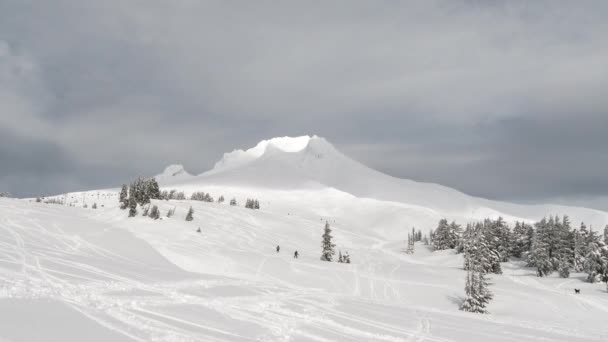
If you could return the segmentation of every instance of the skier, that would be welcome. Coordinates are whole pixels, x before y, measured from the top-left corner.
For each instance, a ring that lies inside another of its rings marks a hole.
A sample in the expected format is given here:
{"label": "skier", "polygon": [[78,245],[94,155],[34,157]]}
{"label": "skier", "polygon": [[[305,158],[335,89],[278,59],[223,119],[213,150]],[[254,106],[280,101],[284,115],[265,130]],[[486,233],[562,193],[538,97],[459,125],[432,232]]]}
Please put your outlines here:
{"label": "skier", "polygon": [[297,259],[299,255],[298,251],[296,250],[294,253],[294,258]]}
{"label": "skier", "polygon": [[276,250],[277,253],[281,252],[280,251],[280,247],[281,246],[277,245]]}

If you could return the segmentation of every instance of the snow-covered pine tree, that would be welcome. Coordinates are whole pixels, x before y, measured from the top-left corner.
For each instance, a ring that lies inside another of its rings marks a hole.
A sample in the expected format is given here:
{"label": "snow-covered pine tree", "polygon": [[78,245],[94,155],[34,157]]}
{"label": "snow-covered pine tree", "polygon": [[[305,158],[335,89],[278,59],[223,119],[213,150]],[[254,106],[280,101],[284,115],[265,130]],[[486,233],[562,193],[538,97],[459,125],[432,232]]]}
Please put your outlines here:
{"label": "snow-covered pine tree", "polygon": [[531,259],[533,259],[533,263],[537,269],[537,276],[541,277],[546,276],[552,273],[554,269],[552,261],[551,250],[551,240],[553,219],[548,220],[544,217],[541,221],[536,223],[536,232],[532,247],[531,255]]}
{"label": "snow-covered pine tree", "polygon": [[133,217],[137,215],[137,203],[134,196],[130,196],[129,199],[128,203],[129,211],[128,215],[129,217]]}
{"label": "snow-covered pine tree", "polygon": [[575,245],[574,234],[571,228],[569,217],[564,215],[561,222],[556,217],[556,224],[558,243],[556,247],[557,270],[561,278],[569,278],[570,270],[574,264],[574,253]]}
{"label": "snow-covered pine tree", "polygon": [[155,220],[159,219],[160,217],[160,213],[158,208],[157,205],[153,205],[151,209],[150,210],[149,217]]}
{"label": "snow-covered pine tree", "polygon": [[235,198],[232,198],[230,201],[230,206],[236,206],[237,204],[237,202]]}
{"label": "snow-covered pine tree", "polygon": [[343,256],[343,261],[348,264],[352,263],[351,262],[350,256],[347,250]]}
{"label": "snow-covered pine tree", "polygon": [[414,239],[412,234],[408,234],[407,241],[406,253],[409,254],[414,254],[415,250]]}
{"label": "snow-covered pine tree", "polygon": [[586,248],[586,241],[582,236],[579,230],[574,229],[572,233],[574,241],[573,260],[573,271],[579,273],[584,271],[585,258]]}
{"label": "snow-covered pine tree", "polygon": [[92,209],[97,209],[97,203],[96,202],[92,205]]}
{"label": "snow-covered pine tree", "polygon": [[193,219],[194,210],[193,209],[191,205],[187,213],[185,220],[188,221],[192,221]]}
{"label": "snow-covered pine tree", "polygon": [[256,199],[255,198],[254,205],[254,209],[260,209],[260,205],[258,200]]}
{"label": "snow-covered pine tree", "polygon": [[608,246],[608,225],[606,225],[604,229],[604,235],[603,233],[604,240],[604,244]]}
{"label": "snow-covered pine tree", "polygon": [[225,200],[223,195],[220,195],[219,199],[218,197],[218,203],[223,203]]}
{"label": "snow-covered pine tree", "polygon": [[341,249],[339,252],[338,263],[343,263],[343,257],[341,251]]}
{"label": "snow-covered pine tree", "polygon": [[448,223],[447,219],[441,219],[439,222],[437,227],[434,232],[432,241],[434,250],[441,250],[450,249],[452,244],[452,238],[450,232],[450,226]]}
{"label": "snow-covered pine tree", "polygon": [[527,242],[526,244],[527,234],[527,228],[524,222],[516,221],[512,234],[512,240],[510,250],[511,255],[518,258],[522,257],[523,253],[527,251],[526,248]]}
{"label": "snow-covered pine tree", "polygon": [[148,190],[149,198],[152,199],[161,199],[161,192],[158,183],[154,177],[153,177],[148,180]]}
{"label": "snow-covered pine tree", "polygon": [[560,277],[563,278],[568,278],[570,274],[571,263],[570,262],[567,258],[561,258],[563,259],[559,259],[558,272]]}
{"label": "snow-covered pine tree", "polygon": [[586,256],[585,267],[586,271],[588,274],[587,281],[593,283],[597,281],[603,281],[605,276],[608,275],[608,247],[599,238],[594,241],[591,241],[588,246],[588,251]]}
{"label": "snow-covered pine tree", "polygon": [[467,229],[466,238],[464,245],[464,270],[473,270],[484,273],[501,273],[499,258],[497,253],[491,250],[488,241],[489,232],[488,227],[490,220],[487,220],[483,223],[479,222],[474,225],[469,225]]}
{"label": "snow-covered pine tree", "polygon": [[149,206],[145,206],[144,208],[143,206],[143,211],[142,216],[146,217],[147,215],[148,217],[149,211],[150,206],[149,208]]}
{"label": "snow-covered pine tree", "polygon": [[[476,313],[487,313],[486,305],[487,305],[493,297],[493,296],[488,287],[489,283],[482,270],[483,266],[478,258],[476,260],[474,255],[469,253],[465,255],[465,264],[469,265],[465,286],[465,291],[466,297],[460,307],[460,310]],[[483,242],[483,239],[477,237],[472,241],[468,241],[467,245],[469,251],[478,249],[477,243]],[[475,229],[473,230],[477,231],[480,229]]]}
{"label": "snow-covered pine tree", "polygon": [[173,208],[168,210],[166,217],[167,215],[167,219],[168,218],[172,217],[174,215],[176,207],[175,209],[175,207]]}
{"label": "snow-covered pine tree", "polygon": [[459,225],[454,221],[452,221],[449,226],[449,248],[452,249],[457,248],[460,243],[462,232],[462,227]]}
{"label": "snow-covered pine tree", "polygon": [[508,225],[501,216],[494,223],[493,228],[494,234],[493,238],[496,242],[496,249],[499,254],[500,262],[507,262],[509,258],[510,254],[511,238],[511,232]]}
{"label": "snow-covered pine tree", "polygon": [[120,209],[126,209],[128,206],[128,189],[126,184],[123,184],[122,187],[121,191],[119,195],[119,199]]}
{"label": "snow-covered pine tree", "polygon": [[328,224],[327,220],[324,228],[324,233],[322,236],[323,240],[322,241],[322,254],[320,259],[323,261],[330,261],[331,263],[334,253],[335,255],[335,249],[334,251],[335,244],[332,243],[332,239],[331,230],[329,223]]}

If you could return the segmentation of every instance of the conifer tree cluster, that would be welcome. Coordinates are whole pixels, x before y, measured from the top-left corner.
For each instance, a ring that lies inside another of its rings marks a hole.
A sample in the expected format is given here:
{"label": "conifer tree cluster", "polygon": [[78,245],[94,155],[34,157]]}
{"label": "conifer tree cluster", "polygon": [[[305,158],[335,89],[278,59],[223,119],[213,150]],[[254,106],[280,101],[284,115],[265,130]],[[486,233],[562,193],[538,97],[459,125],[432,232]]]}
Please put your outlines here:
{"label": "conifer tree cluster", "polygon": [[214,202],[214,200],[209,193],[201,192],[193,192],[191,196],[191,200],[194,200],[206,202]]}
{"label": "conifer tree cluster", "polygon": [[237,202],[235,198],[232,198],[230,201],[230,206],[237,206]]}
{"label": "conifer tree cluster", "polygon": [[608,245],[606,244],[608,227],[604,228],[604,237],[589,228],[583,222],[579,229],[573,229],[568,216],[559,217],[555,216],[543,219],[533,225],[523,222],[516,222],[512,231],[502,218],[495,220],[487,219],[482,222],[467,225],[466,229],[461,234],[456,223],[448,224],[446,219],[440,221],[438,227],[430,234],[432,243],[435,249],[457,248],[457,251],[465,253],[465,259],[464,266],[465,270],[472,270],[469,260],[476,260],[480,272],[501,274],[500,262],[508,261],[509,257],[521,258],[527,262],[527,266],[536,268],[537,276],[544,277],[556,272],[563,278],[569,277],[571,272],[586,272],[588,282],[604,281],[608,283]]}
{"label": "conifer tree cluster", "polygon": [[348,251],[346,251],[343,255],[341,251],[339,251],[338,263],[345,263],[350,264],[351,262],[350,257]]}
{"label": "conifer tree cluster", "polygon": [[414,254],[415,250],[415,238],[416,234],[408,234],[407,241],[406,254]]}
{"label": "conifer tree cluster", "polygon": [[256,199],[249,199],[249,197],[246,201],[245,208],[254,209],[260,209],[260,205],[258,200]]}
{"label": "conifer tree cluster", "polygon": [[458,246],[460,237],[462,230],[461,226],[453,222],[450,225],[446,219],[441,219],[437,227],[432,233],[432,240],[433,248],[436,250],[454,249]]}
{"label": "conifer tree cluster", "polygon": [[225,200],[224,196],[222,195],[220,195],[218,199],[218,203],[223,203]]}
{"label": "conifer tree cluster", "polygon": [[[135,216],[136,208],[138,204],[141,206],[149,204],[151,199],[161,199],[161,193],[157,181],[153,178],[145,179],[140,177],[130,184],[127,191],[127,186],[123,184],[119,197],[120,208],[125,209],[129,208],[129,216],[131,217]],[[132,209],[132,200],[135,204],[135,210]]]}

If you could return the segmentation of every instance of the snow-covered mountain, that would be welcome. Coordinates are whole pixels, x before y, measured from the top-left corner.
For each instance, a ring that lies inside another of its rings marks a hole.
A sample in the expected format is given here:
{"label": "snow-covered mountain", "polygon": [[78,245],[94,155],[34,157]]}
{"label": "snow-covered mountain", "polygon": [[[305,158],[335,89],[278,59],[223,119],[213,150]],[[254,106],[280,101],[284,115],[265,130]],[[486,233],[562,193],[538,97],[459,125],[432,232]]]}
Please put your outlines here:
{"label": "snow-covered mountain", "polygon": [[441,216],[463,221],[479,220],[488,217],[502,216],[509,221],[521,219],[535,221],[547,215],[569,215],[574,222],[583,222],[601,228],[608,223],[608,213],[591,209],[553,205],[521,205],[477,198],[438,184],[417,182],[393,177],[372,169],[344,155],[325,139],[317,136],[275,138],[261,141],[253,148],[226,153],[213,169],[197,176],[179,177],[166,177],[167,171],[157,177],[162,186],[194,191],[211,187],[244,187],[271,190],[312,190],[333,189],[361,198],[367,198],[421,208],[433,216],[433,220]]}
{"label": "snow-covered mountain", "polygon": [[[475,198],[446,187],[394,178],[369,168],[343,155],[324,139],[318,137],[271,138],[250,149],[228,153],[209,171],[193,177],[179,165],[172,165],[157,177],[163,188],[189,192],[206,191],[216,198],[223,194],[225,203],[188,200],[151,200],[161,213],[157,220],[143,215],[147,206],[138,206],[135,217],[119,207],[119,189],[96,190],[58,195],[48,203],[0,197],[0,341],[8,341],[348,341],[450,341],[463,342],[562,341],[603,342],[608,335],[605,319],[608,307],[605,284],[585,282],[586,274],[573,272],[567,279],[552,275],[540,279],[526,263],[515,258],[502,264],[502,274],[491,274],[493,298],[486,317],[458,310],[464,296],[463,256],[452,250],[436,251],[418,242],[412,255],[404,253],[405,241],[413,226],[423,231],[435,228],[440,218],[456,219],[459,223],[491,216],[536,220],[547,214],[569,214],[574,225],[579,219],[597,226],[606,222],[606,213],[582,208],[550,206],[523,206]],[[330,222],[336,250],[350,253],[352,264],[320,261],[321,239],[325,222]],[[243,208],[246,198],[260,199],[260,211]],[[194,213],[191,221],[184,220],[191,209]],[[226,203],[234,197],[237,206]]]}

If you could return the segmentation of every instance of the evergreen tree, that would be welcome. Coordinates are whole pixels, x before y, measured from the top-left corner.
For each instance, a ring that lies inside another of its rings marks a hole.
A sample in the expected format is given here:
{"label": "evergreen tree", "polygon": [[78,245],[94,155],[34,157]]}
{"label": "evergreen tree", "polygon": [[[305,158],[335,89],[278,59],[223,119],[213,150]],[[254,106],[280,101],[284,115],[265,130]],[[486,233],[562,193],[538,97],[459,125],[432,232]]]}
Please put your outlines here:
{"label": "evergreen tree", "polygon": [[125,209],[127,208],[128,204],[128,189],[126,184],[123,184],[122,187],[119,197],[120,208],[124,210]]}
{"label": "evergreen tree", "polygon": [[347,250],[343,256],[343,261],[348,264],[350,264],[351,263],[350,256]]}
{"label": "evergreen tree", "polygon": [[172,217],[174,215],[176,207],[175,209],[175,207],[173,208],[168,210],[166,217],[167,215],[167,219],[168,218]]}
{"label": "evergreen tree", "polygon": [[193,219],[193,217],[194,211],[192,207],[190,207],[186,216],[185,220],[188,221],[192,221]]}
{"label": "evergreen tree", "polygon": [[[465,264],[469,265],[465,286],[465,291],[466,297],[460,307],[460,310],[476,313],[487,313],[486,307],[493,297],[493,296],[488,287],[489,283],[483,272],[484,265],[480,264],[481,259],[475,259],[474,254],[465,254]],[[483,240],[478,235],[474,241],[468,241],[467,248],[468,251],[475,251],[485,248],[479,245]],[[481,229],[473,229],[477,231]]]}
{"label": "evergreen tree", "polygon": [[494,248],[498,253],[500,262],[507,262],[509,258],[510,254],[511,238],[511,232],[509,227],[502,217],[500,217],[492,224],[492,238],[494,242]]}
{"label": "evergreen tree", "polygon": [[598,238],[597,241],[593,241],[589,244],[586,258],[585,267],[586,271],[587,269],[588,276],[587,280],[592,283],[599,281],[604,281],[605,277],[608,276],[608,247]]}
{"label": "evergreen tree", "polygon": [[97,203],[96,202],[92,205],[92,209],[97,209]]}
{"label": "evergreen tree", "polygon": [[343,257],[341,251],[341,249],[339,252],[338,263],[343,263]]}
{"label": "evergreen tree", "polygon": [[322,241],[322,251],[321,260],[324,261],[330,261],[331,263],[334,253],[335,255],[335,249],[334,251],[335,244],[332,243],[332,239],[331,230],[330,226],[328,222],[326,222],[324,230],[324,234],[322,236],[323,240]]}
{"label": "evergreen tree", "polygon": [[432,242],[434,250],[443,250],[452,248],[452,235],[450,232],[450,226],[446,219],[441,219],[438,224],[438,225],[433,234]]}
{"label": "evergreen tree", "polygon": [[574,239],[573,262],[573,271],[578,273],[584,271],[585,258],[586,252],[586,242],[582,235],[580,230],[573,230],[572,234]]}
{"label": "evergreen tree", "polygon": [[561,222],[556,218],[557,239],[558,238],[556,258],[557,258],[557,270],[559,273],[560,277],[565,278],[569,277],[570,269],[573,268],[575,261],[575,236],[572,230],[568,216],[564,215]]}
{"label": "evergreen tree", "polygon": [[407,240],[407,244],[406,253],[409,254],[414,254],[415,250],[414,239],[412,234],[408,234]]}
{"label": "evergreen tree", "polygon": [[148,217],[149,210],[149,206],[147,206],[143,208],[143,211],[142,216],[146,217],[147,215]]}
{"label": "evergreen tree", "polygon": [[149,217],[155,220],[159,219],[160,217],[160,213],[158,208],[155,204],[151,209],[149,215]]}
{"label": "evergreen tree", "polygon": [[225,200],[223,195],[221,195],[218,199],[218,203],[223,203]]}
{"label": "evergreen tree", "polygon": [[457,248],[460,243],[460,241],[462,233],[462,227],[459,225],[454,221],[453,220],[449,227],[449,248],[452,249]]}
{"label": "evergreen tree", "polygon": [[570,269],[571,265],[569,260],[565,259],[560,259],[559,262],[558,272],[560,277],[563,278],[568,278],[570,274]]}
{"label": "evergreen tree", "polygon": [[130,196],[128,202],[129,212],[128,216],[131,217],[133,217],[137,215],[137,203],[134,196]]}
{"label": "evergreen tree", "polygon": [[501,274],[500,258],[498,252],[491,249],[489,242],[491,236],[489,226],[492,222],[489,220],[485,220],[484,223],[478,223],[467,228],[466,239],[464,243],[464,270],[472,270],[483,273],[492,273]]}
{"label": "evergreen tree", "polygon": [[237,204],[237,202],[235,198],[232,198],[230,201],[230,205],[232,206],[236,206]]}
{"label": "evergreen tree", "polygon": [[604,229],[604,244],[608,246],[608,225],[606,225]]}
{"label": "evergreen tree", "polygon": [[537,269],[537,276],[541,277],[549,275],[553,272],[553,265],[551,259],[551,249],[550,245],[551,233],[551,224],[545,217],[541,221],[536,223],[536,232],[532,247],[531,256],[534,265]]}
{"label": "evergreen tree", "polygon": [[151,199],[161,199],[161,194],[160,189],[158,183],[155,178],[152,178],[147,181],[148,187],[147,185],[149,197]]}
{"label": "evergreen tree", "polygon": [[510,253],[515,257],[520,258],[525,255],[526,252],[529,252],[529,246],[531,245],[531,241],[529,241],[528,229],[529,227],[523,222],[516,221],[512,234]]}

